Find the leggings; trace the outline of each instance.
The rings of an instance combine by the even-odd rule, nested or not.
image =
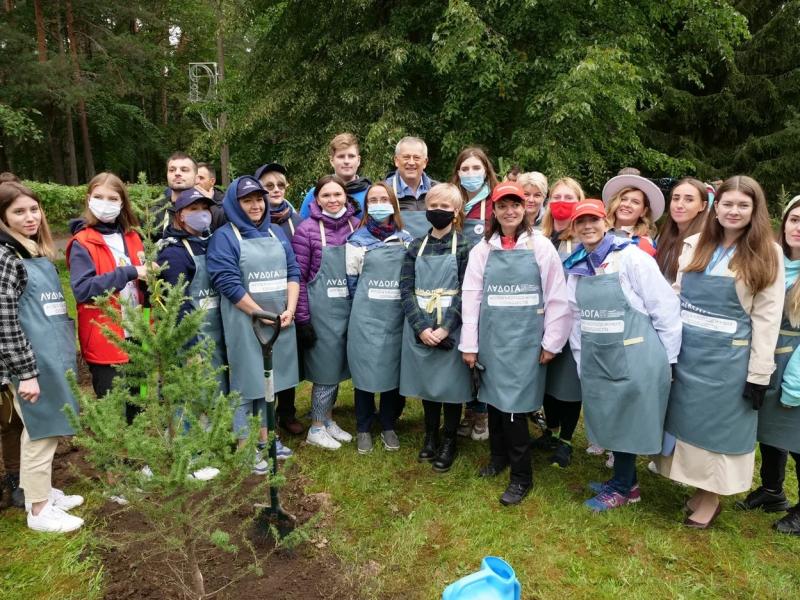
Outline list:
[[[311,396],[312,403],[311,412],[312,421],[317,422],[324,422],[328,420],[328,416],[332,409],[337,397],[339,385],[326,385],[313,383],[312,387]]]
[[[559,437],[566,442],[571,440],[580,417],[582,401],[570,402],[560,400],[545,393],[543,403],[548,429],[560,429]]]
[[[445,436],[450,437],[455,436],[461,416],[462,405],[455,403],[445,403],[426,400],[422,400],[424,412],[425,428],[426,432],[438,432],[440,424],[440,418],[442,411],[444,414],[444,423],[443,432]]]
[[[97,398],[101,398],[107,394],[113,387],[113,382],[117,374],[116,365],[111,365],[88,363],[89,370],[91,374],[93,389]],[[132,424],[134,418],[141,412],[141,408],[137,405],[125,402],[125,413],[126,421],[128,425]],[[138,390],[131,389],[131,393],[138,394]]]

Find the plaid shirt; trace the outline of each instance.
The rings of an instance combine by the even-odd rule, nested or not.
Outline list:
[[[27,273],[22,261],[14,248],[0,243],[0,383],[4,384],[9,383],[12,377],[24,380],[39,376],[34,354],[30,344],[22,329],[18,313],[19,299],[27,285]]]
[[[402,267],[399,281],[403,309],[409,324],[418,337],[426,328],[435,328],[432,316],[427,314],[419,307],[415,294],[415,269],[417,256],[424,237],[413,240],[409,246]],[[452,253],[452,231],[439,240],[430,235],[422,255],[439,255]],[[441,327],[451,332],[461,325],[461,294],[459,289],[459,293],[452,298],[452,304],[448,309]],[[462,284],[469,256],[470,247],[465,237],[459,234],[456,250],[459,288]]]

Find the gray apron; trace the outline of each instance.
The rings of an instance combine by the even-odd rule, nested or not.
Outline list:
[[[213,289],[210,280],[205,255],[195,256],[188,241],[184,238],[183,242],[184,246],[191,256],[195,266],[195,275],[186,290],[195,310],[201,309],[205,311],[205,321],[202,327],[202,334],[214,343],[212,355],[212,365],[215,370],[225,366],[226,369],[217,375],[220,392],[226,395],[229,391],[227,371],[228,362],[226,357],[225,344],[220,307],[220,294]]]
[[[287,309],[287,274],[286,255],[282,244],[270,230],[270,237],[243,239],[236,225],[230,224],[240,244],[240,257],[239,264],[244,287],[253,300],[264,310],[280,314]],[[264,397],[264,377],[262,349],[254,333],[250,316],[237,308],[225,297],[221,295],[221,312],[229,371],[230,390],[240,392],[240,403]],[[274,388],[276,392],[296,386],[299,381],[296,339],[294,323],[282,330],[273,348]]]
[[[658,454],[662,448],[664,420],[670,388],[670,368],[666,352],[649,317],[630,306],[621,287],[618,273],[579,277],[576,289],[576,300],[581,313],[581,376],[584,417],[587,435],[590,441],[607,449],[634,454]]]
[[[758,411],[754,411],[751,404],[742,397],[749,365],[751,330],[750,318],[741,305],[736,292],[734,278],[690,272],[683,274],[681,295],[682,343],[670,396],[665,429],[680,440],[715,453],[737,455],[752,452],[755,446]]]
[[[307,380],[320,385],[335,385],[349,378],[347,359],[347,333],[351,304],[346,279],[345,246],[328,246],[324,226],[320,219],[319,224],[322,248],[322,258],[319,270],[313,279],[307,283],[307,291],[311,320],[317,339],[313,348],[304,350],[304,375]]]
[[[580,402],[582,397],[581,383],[578,376],[577,367],[568,342],[561,351],[547,366],[545,393],[561,401],[568,402]],[[560,243],[558,249],[559,258],[563,261],[574,251],[574,243],[570,240],[565,240]]]
[[[546,370],[539,362],[544,325],[544,305],[540,271],[531,247],[527,249],[501,250],[492,248],[487,259],[484,275],[483,295],[479,319],[479,361],[485,367],[478,398],[505,413],[525,413],[537,410],[542,407]]]
[[[403,210],[401,212],[404,228],[413,238],[420,238],[425,236],[431,228],[431,226],[427,219],[425,211]]]
[[[399,387],[402,340],[402,330],[404,314],[400,298],[399,277],[406,250],[402,243],[392,245],[378,247],[366,252],[363,267],[354,296],[347,334],[347,356],[354,388],[374,393],[393,390]]]
[[[67,370],[72,370],[77,376],[75,332],[74,323],[67,313],[67,308],[58,274],[53,264],[45,257],[22,259],[28,278],[27,285],[19,300],[18,316],[22,328],[32,347],[39,373],[38,380],[40,395],[37,401],[33,403],[18,397],[23,423],[32,441],[53,437],[74,435],[74,431],[68,421],[64,411],[64,406],[69,405],[78,413],[78,405],[65,376]],[[13,384],[18,387],[20,381],[14,377]]]
[[[484,235],[486,226],[486,205],[489,200],[490,199],[486,198],[480,202],[480,219],[465,219],[463,227],[463,235],[467,240],[470,248],[474,247],[477,243],[484,239]]]
[[[800,327],[796,328],[792,327],[788,319],[784,316],[774,356],[776,368],[771,377],[769,389],[766,393],[763,406],[758,412],[758,422],[757,437],[758,441],[775,447],[800,454],[800,407],[787,408],[780,405],[781,389],[783,377],[787,364],[800,343]]]
[[[471,377],[469,369],[463,361],[461,354],[455,347],[451,351],[437,349],[423,344],[418,340],[409,323],[405,319],[403,329],[400,387],[400,395],[438,402],[462,404],[471,397]],[[460,293],[456,255],[458,236],[454,231],[452,237],[452,245],[450,254],[423,256],[427,235],[420,247],[415,263],[415,296],[419,306],[433,316],[434,328],[438,327],[443,321],[453,296]],[[457,341],[460,337],[460,326],[453,331],[448,334]]]

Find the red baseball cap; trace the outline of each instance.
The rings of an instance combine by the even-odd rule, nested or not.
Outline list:
[[[582,216],[592,215],[601,218],[606,218],[605,204],[602,201],[594,199],[587,199],[576,204],[576,207],[571,218],[571,222],[573,222]]]
[[[525,203],[525,195],[522,186],[515,182],[503,182],[497,185],[493,190],[491,196],[491,201],[494,203],[505,197],[511,197],[510,199],[516,200]]]

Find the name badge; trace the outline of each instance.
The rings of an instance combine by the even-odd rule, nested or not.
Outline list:
[[[349,294],[348,293],[348,287],[327,287],[327,298],[347,298]]]
[[[248,291],[251,293],[266,293],[286,290],[288,286],[286,279],[277,279],[279,280],[257,281],[252,281],[248,283]]]
[[[66,302],[62,301],[60,302],[52,302],[44,303],[42,306],[45,315],[49,317],[54,316],[63,315],[67,314],[67,309]]]
[[[699,314],[691,311],[681,310],[681,319],[684,324],[691,325],[702,329],[730,334],[735,334],[737,327],[737,322],[734,320]]]
[[[369,299],[376,300],[401,300],[400,290],[398,289],[372,288],[369,288],[367,294]]]
[[[505,295],[491,294],[487,296],[487,305],[494,307],[513,307],[536,306],[539,304],[539,294],[511,294]]]
[[[601,334],[624,333],[624,320],[587,320],[581,319],[581,331],[588,333]]]
[[[219,307],[220,301],[218,294],[217,295],[209,296],[200,299],[199,304],[200,308],[206,310],[215,309]]]
[[[439,296],[439,305],[443,308],[450,307],[452,304],[452,296]],[[430,299],[429,297],[417,296],[418,306],[423,309],[427,309],[427,306]]]

